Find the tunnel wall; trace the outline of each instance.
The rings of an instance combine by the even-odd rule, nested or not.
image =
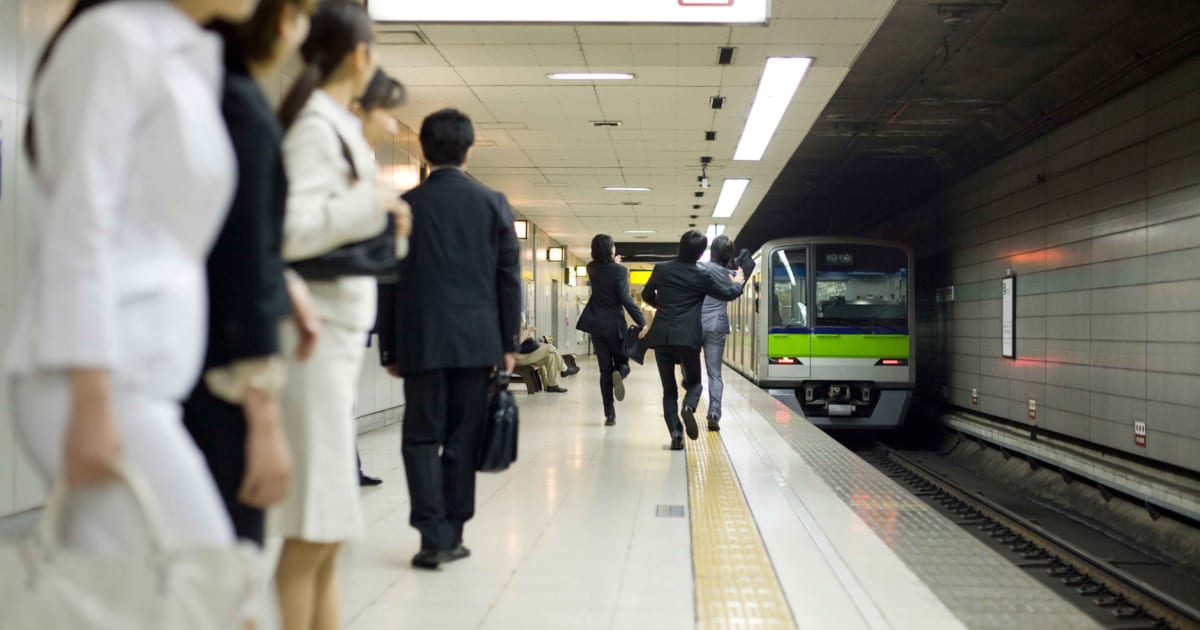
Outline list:
[[[1200,471],[1200,326],[1200,57],[1192,59],[997,161],[879,227],[878,234],[909,239],[917,246],[921,392],[927,396],[944,397],[955,405],[1039,427],[1105,447]],[[1016,276],[1016,360],[1001,357],[1001,279],[1009,272]],[[1134,445],[1134,422],[1146,422],[1148,434],[1145,447]],[[937,288],[954,287],[953,301],[937,298]],[[1030,399],[1037,402],[1036,420],[1028,417]]]

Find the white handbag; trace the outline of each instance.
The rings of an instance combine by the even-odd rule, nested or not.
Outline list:
[[[258,551],[248,543],[225,547],[181,548],[168,546],[156,500],[145,479],[125,465],[117,465],[118,477],[127,484],[143,511],[151,538],[149,551],[123,557],[106,557],[80,553],[63,547],[58,536],[64,506],[68,493],[61,483],[52,492],[36,532],[16,545],[0,547],[0,630],[232,630],[242,627],[254,587],[254,564]]]

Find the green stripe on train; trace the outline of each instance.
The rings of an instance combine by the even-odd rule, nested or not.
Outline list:
[[[768,336],[768,352],[770,357],[852,358],[885,358],[908,359],[910,343],[907,335],[818,334],[773,334]]]

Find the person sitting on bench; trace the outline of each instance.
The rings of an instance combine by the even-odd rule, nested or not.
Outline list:
[[[537,342],[532,336],[533,329],[529,329],[516,354],[516,366],[532,366],[537,370],[547,392],[558,393],[566,393],[568,390],[558,385],[558,378],[568,376],[573,373],[567,370],[564,362],[557,348],[553,344]]]

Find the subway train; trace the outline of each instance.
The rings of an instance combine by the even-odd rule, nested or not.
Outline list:
[[[724,362],[816,425],[828,429],[894,428],[900,425],[907,413],[915,382],[915,311],[913,303],[913,254],[911,248],[900,243],[869,239],[829,237],[799,237],[768,241],[753,256],[756,265],[742,297],[730,305],[731,334],[727,343]]]

